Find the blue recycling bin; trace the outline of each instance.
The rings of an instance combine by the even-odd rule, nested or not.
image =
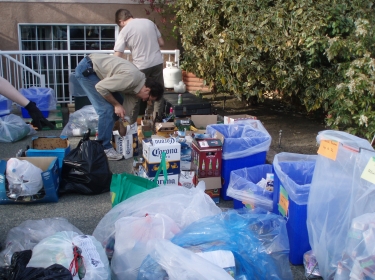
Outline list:
[[[261,180],[267,178],[267,174],[273,174],[273,166],[270,164],[261,164],[253,167],[238,169],[231,172],[229,186],[228,184],[227,195],[233,198],[233,208],[237,209],[245,207],[253,209],[256,208],[262,208],[267,211],[272,211],[273,205],[273,190],[270,190],[258,185]]]
[[[274,213],[282,215],[287,221],[287,229],[290,247],[289,260],[293,265],[302,265],[304,252],[311,250],[306,223],[307,219],[307,203],[317,157],[316,155],[308,155],[289,153],[280,153],[275,155],[273,163],[274,173],[274,185],[273,208]]]
[[[233,124],[224,124],[208,125],[206,129],[207,133],[213,138],[219,138],[223,139],[222,168],[222,182],[221,197],[225,200],[233,200],[227,194],[231,171],[247,167],[257,166],[255,165],[265,164],[267,152],[269,149],[271,142],[271,137],[270,135],[259,120],[246,120],[244,121],[239,121]]]
[[[21,94],[31,101],[35,102],[37,107],[39,108],[42,113],[43,116],[47,118],[49,115],[49,111],[57,109],[56,108],[56,104],[57,104],[54,90],[51,88],[35,87],[32,87],[28,88],[22,88],[19,90]],[[21,107],[21,111],[23,119],[24,118],[30,118],[30,116],[28,112],[25,108]]]

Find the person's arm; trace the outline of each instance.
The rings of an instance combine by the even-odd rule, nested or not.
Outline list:
[[[30,101],[25,97],[6,80],[2,77],[0,77],[0,94],[11,100],[16,103],[23,107],[25,107]]]
[[[36,106],[35,102],[30,101],[25,97],[15,88],[6,80],[0,76],[0,94],[18,104],[26,109],[32,119],[32,125],[36,127],[40,131],[45,125],[53,129],[56,127],[44,117],[41,112]]]
[[[115,56],[123,58],[123,53],[118,51],[115,51],[114,53],[114,57]]]
[[[159,37],[158,39],[158,43],[160,47],[163,47],[164,45],[164,41],[162,37]]]
[[[124,118],[126,114],[125,110],[121,104],[115,99],[111,93],[107,93],[109,94],[103,96],[109,103],[113,105],[115,114],[119,117],[121,118],[119,119],[124,119]]]

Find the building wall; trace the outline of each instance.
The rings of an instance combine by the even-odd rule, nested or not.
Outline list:
[[[115,13],[119,8],[125,8],[132,12],[134,17],[143,18],[148,18],[155,21],[164,37],[165,45],[162,49],[167,50],[176,49],[177,45],[176,40],[170,36],[168,31],[172,26],[168,26],[166,30],[161,27],[158,15],[146,16],[145,9],[150,8],[146,5],[132,4],[112,3],[120,1],[107,1],[107,3],[86,3],[90,0],[85,0],[83,4],[81,1],[73,1],[76,3],[68,3],[71,1],[51,1],[41,2],[0,1],[0,50],[19,50],[18,39],[18,23],[62,23],[66,24],[70,23],[79,24],[109,24],[114,23]],[[104,2],[102,1],[91,1],[94,2]]]

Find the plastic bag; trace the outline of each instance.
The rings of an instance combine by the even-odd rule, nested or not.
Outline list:
[[[11,265],[7,267],[0,268],[0,279],[13,280],[46,280],[50,279],[67,280],[73,280],[72,276],[68,269],[58,264],[54,264],[46,268],[40,268],[26,267],[30,259],[32,254],[32,250],[26,250],[21,252],[17,252],[12,256]]]
[[[48,218],[37,220],[29,220],[22,222],[19,226],[15,227],[8,231],[7,236],[5,240],[5,246],[4,250],[0,254],[0,267],[5,265],[9,266],[11,262],[12,255],[16,252],[27,250],[31,249],[43,239],[56,233],[57,232],[66,230],[67,231],[73,231],[79,234],[83,234],[80,230],[70,223],[64,218],[55,217],[57,218]]]
[[[31,163],[26,160],[20,160],[16,158],[10,158],[7,162],[6,175],[9,185],[9,197],[17,199],[20,196],[31,196],[37,193],[43,186],[43,182],[41,174],[43,170]]]
[[[56,100],[55,91],[51,88],[35,87],[31,87],[29,88],[22,88],[19,90],[21,94],[25,96],[28,100],[35,102],[37,107],[42,111],[47,111],[56,110],[56,106],[57,102]]]
[[[270,135],[259,120],[248,120],[244,121],[239,121],[234,124],[226,124],[208,125],[205,131],[214,139],[217,132],[221,133],[224,137],[223,150],[222,158],[225,160],[241,158],[250,156],[261,152],[268,151],[271,143],[271,137]]]
[[[203,218],[193,223],[172,238],[171,242],[192,252],[205,252],[219,250],[231,251],[235,259],[235,266],[228,270],[234,279],[282,279],[289,280],[293,278],[288,259],[289,247],[286,228],[286,222],[279,216],[271,213],[267,213],[259,208],[251,211],[245,208],[238,211],[230,210],[219,215]],[[180,261],[182,252],[177,254],[161,248],[156,252],[152,252],[149,256],[163,268],[157,268],[147,257],[141,266],[138,279],[146,279],[150,280],[163,279],[153,276],[162,275],[160,271],[165,270],[170,279],[226,279],[213,277],[209,278],[211,272],[202,260],[191,257],[191,261]],[[203,278],[197,277],[189,278],[196,273],[207,275]]]
[[[305,275],[306,279],[314,279],[318,278],[321,279],[321,276],[319,272],[319,267],[316,259],[314,254],[313,254],[312,250],[308,251],[303,255],[303,262],[305,270]]]
[[[298,205],[306,205],[308,200],[311,184],[317,157],[317,155],[309,155],[289,153],[280,153],[275,155],[273,162],[273,166],[276,174],[280,181],[282,185],[286,190],[291,199]]]
[[[130,216],[137,217],[143,217],[147,215],[163,214],[171,218],[180,228],[184,228],[191,223],[204,217],[221,213],[220,209],[210,197],[204,192],[205,188],[204,182],[200,182],[196,188],[188,189],[177,185],[173,186],[165,186],[154,188],[131,197],[120,203],[109,211],[100,221],[92,234],[97,240],[101,242],[106,251],[108,257],[112,256],[115,243],[115,222],[121,218]]]
[[[33,253],[27,267],[47,267],[55,263],[60,264],[69,269],[74,258],[73,251],[75,245],[81,250],[84,268],[80,267],[80,273],[83,269],[84,279],[87,280],[93,280],[110,279],[110,273],[109,262],[101,245],[94,237],[87,235],[80,235],[77,233],[70,231],[61,231],[40,241],[33,249]],[[74,279],[79,279],[78,274],[72,278]]]
[[[90,140],[89,136],[91,131],[88,131],[80,141],[76,148],[72,149],[65,157],[63,161],[62,171],[61,175],[62,179],[60,186],[60,193],[74,192],[89,195],[99,194],[109,191],[112,177],[112,173],[109,167],[108,160],[103,147],[98,141]]]
[[[235,199],[254,205],[254,207],[260,207],[268,211],[272,211],[273,205],[273,191],[269,191],[256,184],[263,178],[266,178],[266,173],[273,173],[272,165],[268,164],[264,164],[262,165],[254,166],[254,167],[238,169],[231,172],[230,176],[230,180],[227,191],[227,195]]]
[[[153,188],[157,187],[158,185],[156,180],[152,181],[148,180],[148,179],[137,176],[130,174],[124,173],[119,174],[113,174],[111,183],[110,187],[112,202],[112,207],[125,200],[133,196]],[[167,180],[166,165],[166,154],[167,153],[163,152],[161,158],[161,162],[155,175],[155,178],[159,178],[159,174],[163,169],[163,173],[165,180]]]
[[[155,240],[160,238],[165,239],[170,239],[181,230],[172,219],[165,215],[161,214],[157,214],[155,215],[147,215],[143,217],[125,217],[116,221],[115,226],[115,239],[119,241],[115,244],[113,256],[111,260],[112,279],[125,279],[129,280],[133,279],[137,279],[138,271],[140,265],[145,258],[154,248]]]
[[[99,117],[96,112],[92,105],[87,105],[69,115],[69,120],[61,132],[61,136],[69,136],[67,137],[76,136],[82,136],[88,129],[95,133],[98,126],[98,121]]]
[[[19,116],[12,114],[11,114],[1,117],[0,118],[0,142],[15,142],[22,139],[28,135],[33,135],[37,133],[35,129],[33,129],[30,125],[26,124],[24,120]]]
[[[175,280],[182,280],[193,279],[208,280],[212,279],[219,280],[229,280],[234,279],[230,274],[220,267],[205,259],[191,251],[180,247],[167,240],[159,240],[161,239],[155,241],[154,245],[155,249],[150,254],[141,265],[138,277],[139,280],[160,280],[164,279]]]
[[[375,152],[368,141],[344,132],[330,130],[319,132],[317,139],[318,143],[322,145],[324,140],[329,141],[336,141],[331,143],[337,145],[337,151],[335,160],[320,154],[318,155],[313,176],[307,206],[307,226],[310,245],[315,255],[319,265],[319,271],[324,279],[333,279],[345,249],[345,242],[353,219],[366,213],[375,212],[375,185],[362,177],[368,163],[372,162]],[[324,144],[329,144],[332,142],[324,142]]]

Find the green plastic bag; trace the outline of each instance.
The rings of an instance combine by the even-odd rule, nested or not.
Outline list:
[[[151,181],[145,178],[140,177],[132,174],[125,173],[117,174],[113,174],[111,183],[110,187],[112,206],[113,207],[123,201],[133,196],[153,188],[158,187],[155,179],[159,177],[160,172],[163,171],[164,179],[164,185],[167,179],[166,167],[165,152],[163,152],[162,155],[161,163],[156,174],[154,181]]]

